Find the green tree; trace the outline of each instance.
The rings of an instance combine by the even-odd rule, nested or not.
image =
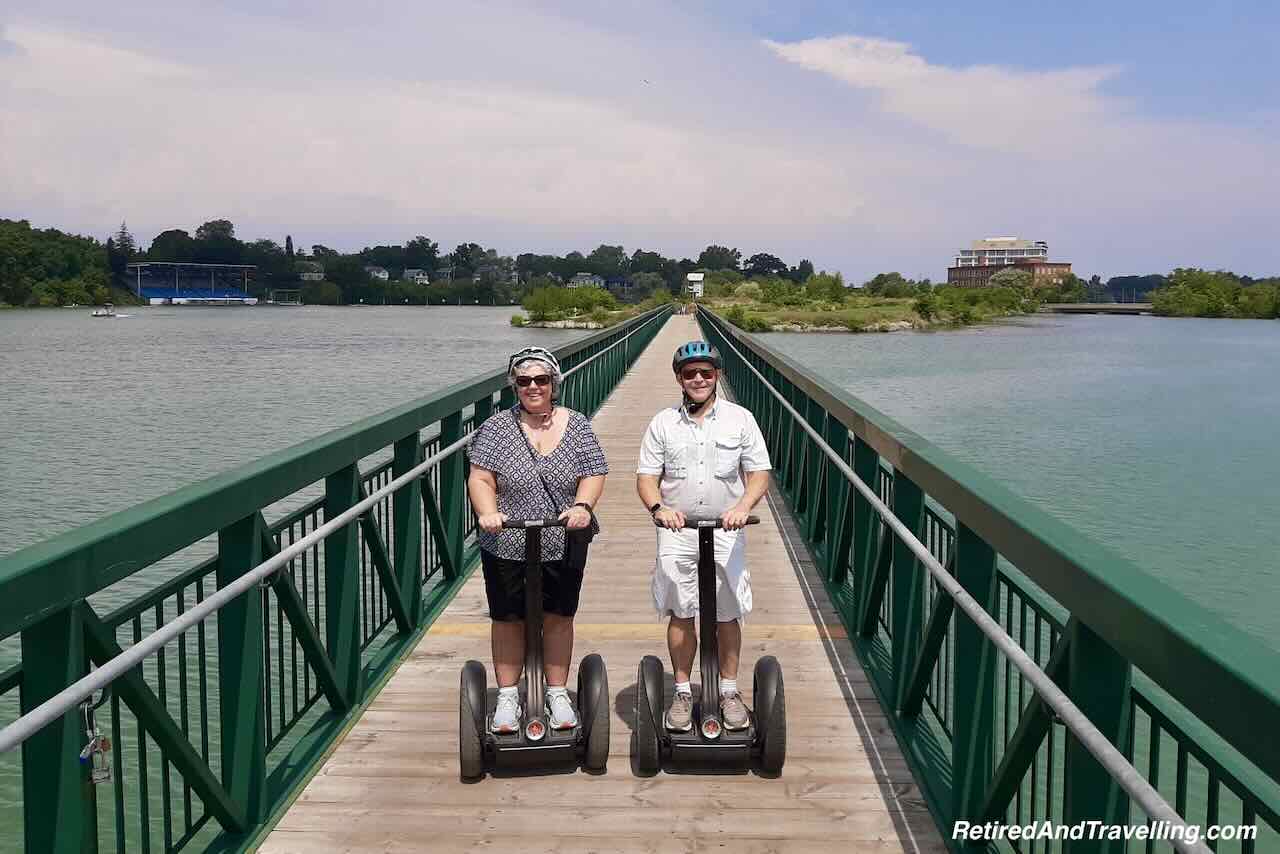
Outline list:
[[[293,244],[291,235],[286,235],[285,254],[290,262],[294,261],[295,256]]]
[[[786,263],[776,256],[768,253],[758,253],[748,258],[745,264],[743,270],[747,276],[752,277],[780,276],[786,274],[788,270]]]
[[[167,262],[186,262],[194,260],[196,251],[195,244],[187,231],[179,229],[171,229],[162,232],[153,239],[147,253],[147,260]]]
[[[625,276],[629,271],[629,259],[626,254],[623,246],[600,245],[587,256],[588,267],[589,271],[606,278],[615,278]]]
[[[808,259],[804,259],[795,267],[790,269],[787,276],[794,282],[798,284],[805,282],[815,271],[814,265]]]
[[[805,292],[809,299],[828,302],[840,303],[845,299],[846,291],[842,275],[838,272],[829,274],[823,271],[812,276],[805,282]]]
[[[433,273],[439,265],[439,244],[425,236],[419,234],[405,245],[404,258],[404,267],[422,269]]]
[[[115,250],[120,253],[128,260],[132,260],[140,254],[133,235],[128,231],[126,222],[122,221],[119,229],[114,236],[114,242]]]
[[[707,270],[719,270],[726,269],[737,270],[741,259],[741,253],[737,248],[732,249],[722,246],[713,244],[708,246],[701,252],[697,261],[697,266]]]
[[[1033,279],[1031,272],[1010,268],[998,271],[988,279],[988,287],[999,288],[1029,289],[1032,285]]]

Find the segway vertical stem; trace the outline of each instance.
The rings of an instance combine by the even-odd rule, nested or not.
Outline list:
[[[699,605],[699,654],[702,685],[700,718],[719,717],[720,703],[718,645],[718,627],[716,611],[716,573],[714,533],[719,524],[712,522],[698,522],[699,549],[698,572]]]
[[[542,573],[540,569],[542,526],[525,526],[526,579],[525,584],[526,612],[525,617],[525,677],[527,718],[531,720],[544,718],[545,709],[545,679],[543,669],[543,618]]]

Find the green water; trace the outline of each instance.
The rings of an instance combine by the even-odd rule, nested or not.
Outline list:
[[[1097,316],[1039,316],[1018,322],[949,332],[866,335],[768,334],[762,340],[889,415],[963,461],[992,476],[1048,512],[1118,551],[1280,651],[1280,441],[1276,440],[1280,416],[1280,322]]]

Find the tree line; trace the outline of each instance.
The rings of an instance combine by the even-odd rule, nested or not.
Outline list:
[[[437,241],[420,234],[402,244],[376,245],[347,254],[318,243],[305,248],[288,234],[282,244],[270,239],[240,240],[231,220],[217,219],[205,222],[192,233],[178,228],[163,230],[144,248],[124,223],[104,242],[51,229],[33,229],[26,220],[0,220],[0,303],[11,305],[53,305],[128,300],[131,285],[125,270],[129,263],[142,261],[255,265],[249,284],[250,295],[262,298],[279,289],[300,288],[305,302],[324,304],[474,303],[503,305],[517,303],[533,289],[564,284],[580,273],[596,275],[612,284],[624,283],[625,300],[640,302],[662,289],[679,294],[688,273],[695,270],[728,270],[747,276],[774,276],[802,284],[815,270],[807,258],[792,267],[772,253],[762,252],[746,257],[736,248],[710,244],[695,259],[668,257],[657,251],[602,245],[589,252],[571,251],[564,255],[524,253],[511,257],[472,241],[458,244],[452,251],[443,251]],[[427,286],[403,280],[404,270],[420,270],[430,279]],[[386,282],[370,274],[370,266],[387,270]]]

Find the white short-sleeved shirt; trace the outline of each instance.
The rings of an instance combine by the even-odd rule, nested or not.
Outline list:
[[[718,398],[700,425],[689,416],[682,405],[659,411],[650,422],[641,445],[637,474],[658,475],[663,504],[694,518],[716,518],[737,503],[746,491],[743,473],[772,469],[764,438],[752,413],[743,406]]]

